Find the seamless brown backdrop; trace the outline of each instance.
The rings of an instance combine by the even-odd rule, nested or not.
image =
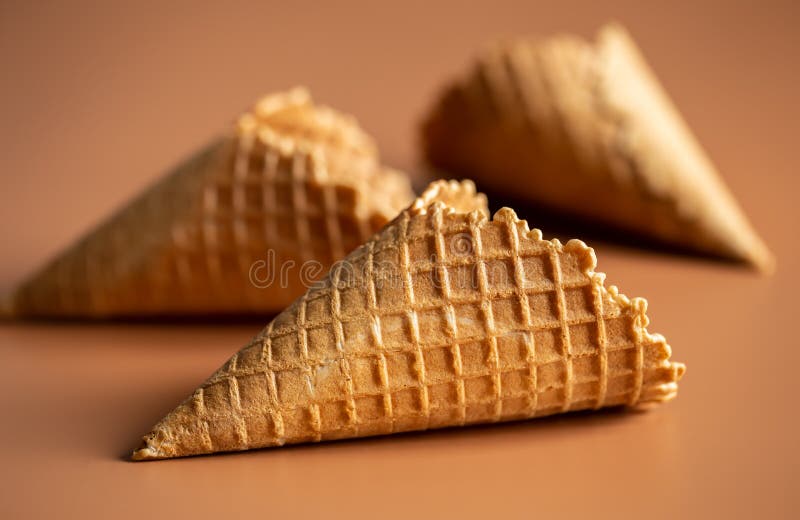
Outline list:
[[[4,324],[0,326],[0,457],[0,515],[5,517],[190,515],[198,517],[232,514],[404,517],[448,512],[465,517],[490,514],[643,515],[785,516],[799,505],[795,374],[800,358],[794,333],[797,293],[797,136],[800,129],[800,104],[797,100],[798,7],[793,2],[560,2],[267,2],[213,6],[143,2],[123,4],[4,2],[0,5],[0,137],[0,235],[3,245],[0,288],[7,288],[224,126],[263,92],[305,83],[320,101],[353,113],[375,136],[389,164],[416,171],[415,127],[440,83],[461,68],[483,40],[499,35],[569,31],[589,36],[608,18],[626,24],[778,259],[778,275],[764,279],[737,267],[595,243],[602,270],[628,294],[648,297],[653,331],[663,332],[689,369],[677,401],[645,414],[602,413],[501,426],[137,465],[121,460],[143,432],[259,329],[260,324]]]

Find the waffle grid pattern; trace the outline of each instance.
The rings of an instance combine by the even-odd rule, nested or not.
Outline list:
[[[209,452],[481,422],[524,418],[572,410],[638,402],[644,398],[657,398],[658,386],[670,381],[659,358],[645,366],[644,357],[658,358],[665,345],[661,337],[646,335],[634,312],[624,311],[579,268],[587,249],[569,250],[554,242],[528,239],[526,226],[509,212],[488,223],[477,214],[444,214],[441,204],[422,216],[405,213],[393,228],[400,234],[396,243],[382,244],[380,235],[349,257],[350,264],[364,266],[364,277],[348,288],[345,264],[335,265],[327,286],[309,292],[273,322],[252,344],[238,353],[195,394],[195,409],[209,434],[203,443]],[[401,266],[399,287],[392,287],[379,265]],[[236,435],[214,434],[216,421],[227,422],[233,413]],[[466,235],[471,242],[470,254],[452,254]],[[461,276],[465,267],[474,268],[478,290]],[[251,407],[257,395],[269,394],[259,410]],[[269,438],[250,438],[250,431],[270,432]],[[609,335],[624,340],[610,344]],[[432,260],[411,263],[412,257]],[[430,254],[420,256],[420,246]]]
[[[204,176],[193,173],[199,170],[205,171],[206,165],[213,160],[220,147],[220,141],[215,141],[184,163],[168,176],[136,199],[128,206],[81,240],[20,287],[14,296],[16,309],[22,314],[45,315],[103,315],[141,305],[144,311],[152,304],[161,300],[171,282],[159,261],[154,261],[156,269],[147,269],[146,258],[149,252],[162,250],[166,242],[179,241],[183,238],[179,232],[167,237],[162,222],[171,221],[183,213],[198,190]]]
[[[186,249],[187,240],[175,244],[177,269],[187,283],[193,279],[188,258],[200,252],[207,263],[205,267],[221,293],[229,292],[231,279],[248,280],[253,263],[264,258],[264,251],[276,250],[276,263],[291,259],[295,261],[294,270],[299,271],[303,262],[314,260],[327,267],[364,241],[374,230],[370,222],[355,215],[358,194],[354,190],[317,180],[326,176],[324,161],[312,153],[296,150],[290,156],[250,135],[240,137],[231,173],[220,176],[205,188],[203,198],[202,230],[193,248]],[[252,299],[258,292],[248,291]],[[387,221],[385,216],[378,223]]]
[[[491,43],[459,78],[447,85],[427,116],[421,135],[425,157],[435,168],[475,180],[487,188],[556,209],[591,222],[604,224],[664,243],[745,262],[769,273],[774,267],[774,258],[749,222],[704,151],[661,86],[628,32],[617,24],[604,25],[593,42],[573,35],[559,35],[547,39],[517,38]]]
[[[266,97],[270,110],[279,113],[275,122],[269,112],[242,116],[251,123],[218,140],[187,161],[22,286],[15,297],[15,307],[20,314],[63,315],[125,315],[169,313],[279,311],[308,289],[301,277],[313,279],[368,238],[413,197],[405,178],[382,167],[370,139],[351,119],[312,104],[306,93],[298,99],[282,96]],[[374,199],[375,185],[385,174],[391,178],[383,185],[380,200]],[[269,284],[259,285],[260,277],[269,278]],[[302,270],[309,260],[316,264]]]

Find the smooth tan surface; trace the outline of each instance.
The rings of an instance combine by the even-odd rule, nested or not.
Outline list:
[[[323,517],[405,517],[451,513],[465,517],[542,514],[620,516],[788,516],[799,504],[795,372],[800,361],[794,329],[797,297],[797,141],[800,107],[796,99],[797,7],[787,3],[741,6],[727,2],[663,6],[566,2],[544,6],[529,2],[499,7],[349,5],[344,8],[300,6],[219,7],[218,11],[139,4],[126,9],[71,6],[44,9],[6,5],[0,8],[0,61],[4,68],[0,117],[2,196],[0,230],[4,245],[0,281],[5,289],[206,139],[261,92],[307,83],[321,101],[357,115],[365,129],[374,135],[389,165],[414,168],[414,126],[441,80],[457,70],[482,40],[502,33],[574,31],[587,36],[610,16],[625,23],[778,260],[777,275],[763,279],[744,269],[696,259],[643,252],[595,242],[600,268],[627,294],[648,297],[652,331],[665,333],[678,359],[689,366],[676,400],[647,413],[582,415],[508,425],[142,464],[123,461],[143,433],[258,331],[261,324],[0,324],[1,407],[0,517],[165,516],[198,518],[245,514],[278,517],[289,514]]]

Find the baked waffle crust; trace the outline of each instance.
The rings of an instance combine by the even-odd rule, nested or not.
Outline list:
[[[5,312],[22,317],[112,317],[231,314],[279,312],[309,288],[300,271],[301,264],[315,261],[319,275],[367,239],[414,199],[409,180],[404,174],[382,166],[372,139],[362,131],[352,117],[313,103],[307,90],[300,88],[263,97],[251,110],[240,117],[234,129],[179,165],[166,176],[23,283],[6,304]]]
[[[475,193],[474,184],[439,181],[376,235],[334,267],[322,282],[299,298],[153,429],[133,456],[133,460],[156,459],[481,423],[524,419],[577,410],[665,401],[674,397],[685,366],[670,361],[670,348],[661,335],[647,333],[646,300],[625,298],[614,286],[604,287],[604,274],[595,272],[595,252],[579,241],[547,241],[506,207],[489,220],[484,196]]]
[[[475,180],[482,187],[514,196],[536,205],[666,244],[748,263],[767,273],[775,267],[773,257],[744,214],[731,192],[653,73],[631,36],[617,24],[604,26],[594,43],[567,34],[543,40],[520,38],[491,44],[464,76],[446,87],[428,114],[421,135],[423,153],[430,164],[446,173]]]

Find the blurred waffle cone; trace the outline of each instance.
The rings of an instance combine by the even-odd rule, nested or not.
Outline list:
[[[594,251],[576,239],[565,244],[546,240],[506,207],[489,220],[485,196],[475,193],[474,184],[439,181],[375,236],[332,269],[328,276],[284,311],[187,399],[157,424],[133,456],[134,460],[156,459],[480,423],[515,420],[585,409],[665,401],[674,397],[685,366],[670,361],[670,349],[662,336],[647,333],[646,300],[625,298],[614,286],[604,287],[604,275],[596,272]]]
[[[746,218],[729,190],[651,71],[629,34],[616,24],[603,27],[595,44],[568,35],[542,41],[520,40],[498,43],[488,48],[463,79],[449,86],[427,117],[422,132],[423,153],[430,164],[444,172],[475,179],[480,186],[527,199],[542,206],[621,229],[668,244],[750,264],[764,272],[773,269],[774,259]]]
[[[306,290],[310,281],[364,241],[414,198],[406,176],[381,165],[373,142],[350,117],[323,106],[315,106],[306,90],[298,88],[262,98],[251,111],[240,117],[234,131],[208,145],[23,283],[8,299],[6,312],[17,316],[86,317],[278,312]]]

